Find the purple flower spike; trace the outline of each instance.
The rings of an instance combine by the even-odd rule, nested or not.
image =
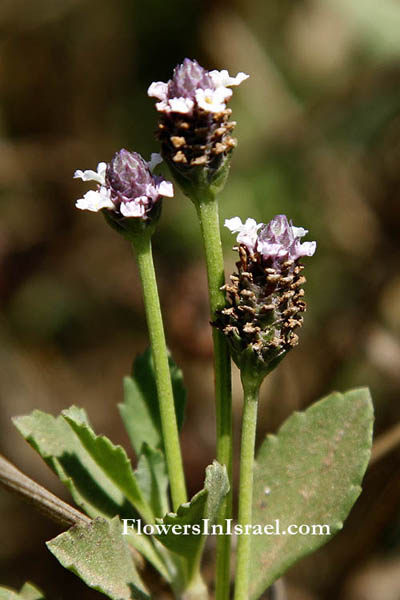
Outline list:
[[[167,82],[153,82],[148,89],[148,95],[157,99],[156,108],[160,115],[157,136],[161,144],[161,153],[186,194],[193,199],[193,192],[199,189],[212,188],[215,193],[221,190],[228,172],[230,155],[237,143],[231,134],[235,126],[234,122],[229,120],[232,111],[226,106],[232,95],[231,86],[237,86],[249,76],[239,72],[235,77],[231,77],[227,70],[218,70],[206,71],[197,61],[186,58],[183,63],[175,67],[172,78]]]
[[[238,233],[237,239],[238,243],[242,244],[246,247],[250,254],[258,253],[264,263],[279,269],[279,265],[287,261],[296,261],[300,258],[306,256],[311,256],[315,253],[316,247],[316,242],[305,242],[301,243],[300,239],[306,235],[308,231],[301,227],[296,227],[289,221],[285,215],[277,215],[267,224],[258,224],[252,219],[247,219],[243,225],[239,217],[235,217],[225,221],[225,226],[230,229],[233,233]]]
[[[185,58],[182,64],[175,67],[172,79],[168,83],[168,89],[167,96],[169,99],[183,97],[195,100],[195,94],[198,89],[213,89],[213,84],[212,79],[208,73],[196,60],[192,60]]]
[[[197,61],[186,58],[183,63],[175,68],[172,79],[167,82],[153,82],[148,89],[148,95],[159,100],[156,105],[157,111],[168,114],[172,113],[191,114],[197,110],[212,113],[222,113],[226,108],[226,102],[232,96],[232,92],[228,87],[238,85],[249,76],[243,73],[239,73],[232,78],[226,70],[218,71],[208,71],[201,67]]]
[[[285,215],[277,215],[266,225],[262,226],[258,236],[257,250],[262,256],[264,260],[271,259],[275,265],[280,261],[291,260],[295,261],[304,256],[311,256],[315,253],[316,247],[316,242],[307,242],[301,243],[300,238],[306,235],[308,231],[300,227],[294,227],[291,222],[289,223]]]
[[[301,238],[308,233],[304,228],[293,226],[284,215],[277,215],[267,224],[259,224],[253,219],[247,219],[244,224],[238,216],[225,221],[225,225],[232,232],[237,234],[239,260],[236,264],[238,273],[232,274],[230,283],[225,286],[227,306],[219,312],[214,325],[220,328],[228,338],[232,356],[239,367],[254,370],[254,376],[262,378],[279,363],[289,350],[298,344],[298,336],[294,331],[302,325],[303,319],[302,314],[306,309],[303,286],[306,280],[302,273],[304,268],[299,261],[303,256],[312,256],[316,249],[316,242],[300,242]]]
[[[137,153],[123,149],[116,153],[110,163],[99,163],[97,171],[76,171],[74,177],[87,181],[94,181],[98,184],[96,190],[91,190],[75,203],[77,208],[97,212],[105,208],[118,218],[139,218],[145,221],[152,209],[162,196],[173,197],[173,185],[161,177],[152,174],[152,169],[163,159],[157,154],[153,154],[149,164]]]

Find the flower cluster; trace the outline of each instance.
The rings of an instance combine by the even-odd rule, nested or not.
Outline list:
[[[289,260],[295,261],[304,256],[311,256],[315,253],[316,247],[316,242],[305,242],[301,243],[300,239],[306,235],[308,231],[301,227],[295,227],[291,222],[289,223],[285,215],[277,215],[267,225],[263,224],[257,224],[255,220],[250,218],[243,224],[238,216],[225,221],[225,226],[233,233],[237,233],[237,242],[244,245],[250,254],[258,253],[262,258],[266,262],[270,261],[271,265],[278,269],[282,262]]]
[[[161,143],[162,155],[174,171],[188,177],[188,173],[199,168],[203,174],[206,168],[208,182],[212,182],[215,175],[224,165],[228,156],[237,143],[230,135],[236,123],[228,121],[232,111],[226,105],[232,94],[231,86],[237,86],[249,76],[241,72],[232,78],[226,70],[219,71],[215,70],[207,71],[195,61],[186,58],[183,63],[175,68],[172,79],[167,82],[153,82],[148,89],[148,95],[157,99],[156,107],[160,115],[158,130],[158,137]]]
[[[97,189],[88,191],[83,197],[76,202],[76,208],[96,212],[105,209],[118,218],[136,218],[147,220],[153,208],[163,196],[168,197],[173,197],[173,187],[171,182],[165,181],[162,176],[153,175],[152,171],[162,160],[159,154],[152,154],[150,162],[146,162],[138,153],[123,149],[116,153],[110,163],[99,162],[97,171],[89,170],[77,170],[73,177],[88,181],[93,181],[97,183]]]
[[[250,76],[240,72],[235,77],[231,77],[227,70],[217,71],[218,70],[206,71],[197,61],[186,58],[183,63],[175,68],[172,79],[167,82],[153,82],[148,89],[148,95],[159,100],[156,107],[159,112],[167,114],[173,113],[193,115],[196,110],[217,114],[223,112],[226,108],[226,103],[232,95],[232,90],[228,87],[238,85]]]
[[[303,286],[306,278],[302,275],[303,265],[298,261],[305,256],[312,256],[316,249],[316,243],[299,241],[309,232],[302,228],[293,226],[284,215],[278,215],[267,224],[257,224],[253,219],[249,219],[243,224],[238,217],[227,220],[224,225],[237,235],[239,258],[237,265],[238,272],[231,276],[231,283],[224,286],[227,300],[227,307],[221,310],[215,323],[229,339],[233,358],[238,365],[250,364],[252,369],[262,376],[269,372],[298,341],[298,335],[293,331],[302,325],[303,319],[301,315],[306,309]]]

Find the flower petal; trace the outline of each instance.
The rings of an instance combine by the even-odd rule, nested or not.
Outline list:
[[[163,100],[163,101],[156,103],[156,110],[159,112],[167,113],[171,112],[168,102]]]
[[[154,97],[162,101],[166,101],[167,99],[168,84],[163,82],[153,82],[149,87],[147,93],[149,97]]]
[[[250,76],[240,71],[234,78],[230,76],[227,70],[220,70],[222,71],[215,70],[211,70],[209,74],[216,88],[230,86],[236,86],[241,84],[245,80]]]
[[[194,103],[190,98],[179,97],[181,98],[173,98],[168,101],[168,104],[171,112],[181,113],[182,114],[187,114],[193,109]]]
[[[300,256],[313,256],[316,250],[317,245],[315,241],[311,242],[304,242],[299,246],[299,250],[302,254],[299,253]]]
[[[210,89],[197,89],[195,93],[196,100],[199,107],[203,110],[207,112],[218,113],[223,112],[226,108],[225,101],[231,97],[232,93],[228,88],[220,87],[214,90]]]
[[[231,233],[238,233],[237,238],[238,243],[246,245],[249,250],[254,250],[257,242],[258,235],[258,231],[263,224],[258,224],[253,218],[248,218],[244,224],[239,217],[235,217],[225,221],[225,226],[233,232]]]
[[[91,211],[92,212],[98,212],[104,208],[114,209],[115,207],[111,199],[111,195],[110,190],[106,189],[105,187],[101,187],[98,191],[92,190],[88,191],[81,199],[77,200],[75,205],[78,209]]]
[[[157,186],[157,190],[160,196],[168,197],[172,198],[174,195],[174,190],[173,185],[170,181],[162,180]]]
[[[284,248],[281,244],[277,243],[271,243],[267,241],[262,241],[258,240],[257,245],[257,250],[263,257],[265,261],[269,258],[273,258],[286,256],[288,254],[288,250]]]
[[[235,233],[239,231],[243,226],[241,219],[238,217],[234,217],[229,219],[225,219],[224,224],[224,226],[228,228],[232,233]]]
[[[95,181],[101,185],[105,185],[106,162],[100,162],[97,167],[97,171],[89,170],[84,171],[80,170],[75,171],[74,178],[79,178],[85,181]]]
[[[148,196],[141,196],[130,202],[121,203],[120,207],[120,211],[123,216],[128,217],[143,217],[145,214],[147,205],[149,201]]]
[[[300,238],[305,236],[308,232],[309,231],[301,227],[296,227],[292,225],[292,230],[294,237]]]
[[[262,225],[257,223],[254,219],[248,218],[245,223],[242,227],[237,237],[238,242],[247,246],[249,250],[254,250],[257,242],[258,230]]]

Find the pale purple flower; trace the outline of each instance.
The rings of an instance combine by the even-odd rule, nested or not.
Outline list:
[[[276,268],[279,264],[289,260],[296,261],[300,258],[306,256],[311,256],[315,253],[316,247],[316,242],[305,242],[301,243],[300,239],[308,233],[306,229],[293,226],[292,221],[289,222],[285,215],[277,215],[267,224],[258,224],[252,219],[247,219],[244,225],[239,218],[235,217],[225,221],[225,226],[234,233],[238,233],[237,238],[237,242],[244,245],[252,255],[256,252],[262,257],[263,261],[271,263],[272,266]]]
[[[253,219],[247,219],[244,224],[238,216],[225,221],[225,226],[237,235],[239,259],[236,263],[237,271],[231,275],[230,282],[221,288],[226,294],[226,306],[217,311],[217,317],[213,323],[227,338],[232,357],[240,369],[250,370],[261,379],[280,362],[290,349],[298,345],[299,337],[295,332],[303,325],[303,314],[306,309],[303,286],[306,280],[303,274],[304,266],[299,260],[302,256],[312,256],[316,249],[316,242],[301,242],[301,238],[309,232],[303,228],[294,226],[285,215],[277,215],[268,224],[258,223]]]
[[[257,224],[254,219],[248,218],[244,224],[239,217],[234,217],[230,219],[226,219],[224,225],[233,233],[238,233],[237,238],[237,242],[240,244],[244,244],[252,253],[255,249],[258,237],[258,231],[262,226],[262,224]]]
[[[97,170],[76,171],[73,177],[88,181],[93,181],[97,183],[97,189],[88,191],[83,197],[76,202],[76,208],[97,212],[103,209],[107,209],[123,217],[130,217],[146,219],[147,215],[154,205],[162,196],[173,197],[173,188],[172,183],[165,180],[162,176],[153,175],[152,171],[162,160],[159,154],[152,154],[151,159],[148,163],[137,153],[122,149],[116,153],[110,163],[99,163]]]
[[[153,82],[148,89],[148,95],[159,100],[156,105],[158,111],[167,114],[171,113],[192,114],[196,108],[206,112],[219,114],[226,109],[226,103],[232,95],[232,90],[228,87],[238,85],[250,76],[240,72],[235,77],[231,77],[227,70],[218,71],[216,70],[208,71],[199,65],[197,61],[186,58],[183,62],[175,68],[172,79],[167,82]]]

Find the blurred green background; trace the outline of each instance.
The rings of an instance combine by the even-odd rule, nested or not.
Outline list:
[[[72,179],[74,169],[93,168],[123,146],[148,156],[158,148],[154,136],[157,114],[145,91],[152,80],[168,80],[175,65],[188,55],[207,67],[247,72],[252,77],[236,90],[231,104],[239,145],[234,155],[229,182],[221,197],[221,218],[250,216],[264,222],[282,211],[310,231],[309,240],[317,239],[318,251],[306,267],[308,310],[300,344],[263,386],[259,434],[275,430],[293,410],[302,409],[331,390],[370,385],[376,408],[376,436],[388,434],[399,437],[400,340],[399,209],[400,175],[400,6],[397,0],[198,1],[68,0],[2,0],[0,7],[1,46],[0,163],[0,412],[1,451],[32,477],[67,499],[55,477],[15,431],[9,418],[39,408],[54,414],[73,403],[86,407],[96,430],[129,447],[115,407],[122,395],[121,377],[129,372],[134,355],[146,348],[147,336],[137,270],[128,244],[107,227],[101,216],[75,210],[74,203],[89,186]],[[169,346],[183,371],[189,392],[187,416],[183,432],[184,457],[191,493],[201,488],[205,467],[215,455],[212,353],[201,242],[193,206],[185,197],[164,201],[163,217],[154,239],[154,250]],[[324,548],[292,568],[286,579],[289,600],[400,600],[400,452],[395,448],[380,455],[367,473],[364,492],[341,533]],[[0,582],[19,588],[27,578],[41,586],[49,599],[102,598],[66,573],[46,550],[43,543],[60,530],[5,492],[0,493]],[[234,268],[233,237],[224,231],[227,273]],[[234,370],[235,427],[238,433],[241,406],[240,387]],[[212,544],[205,562],[206,572],[213,572]]]

